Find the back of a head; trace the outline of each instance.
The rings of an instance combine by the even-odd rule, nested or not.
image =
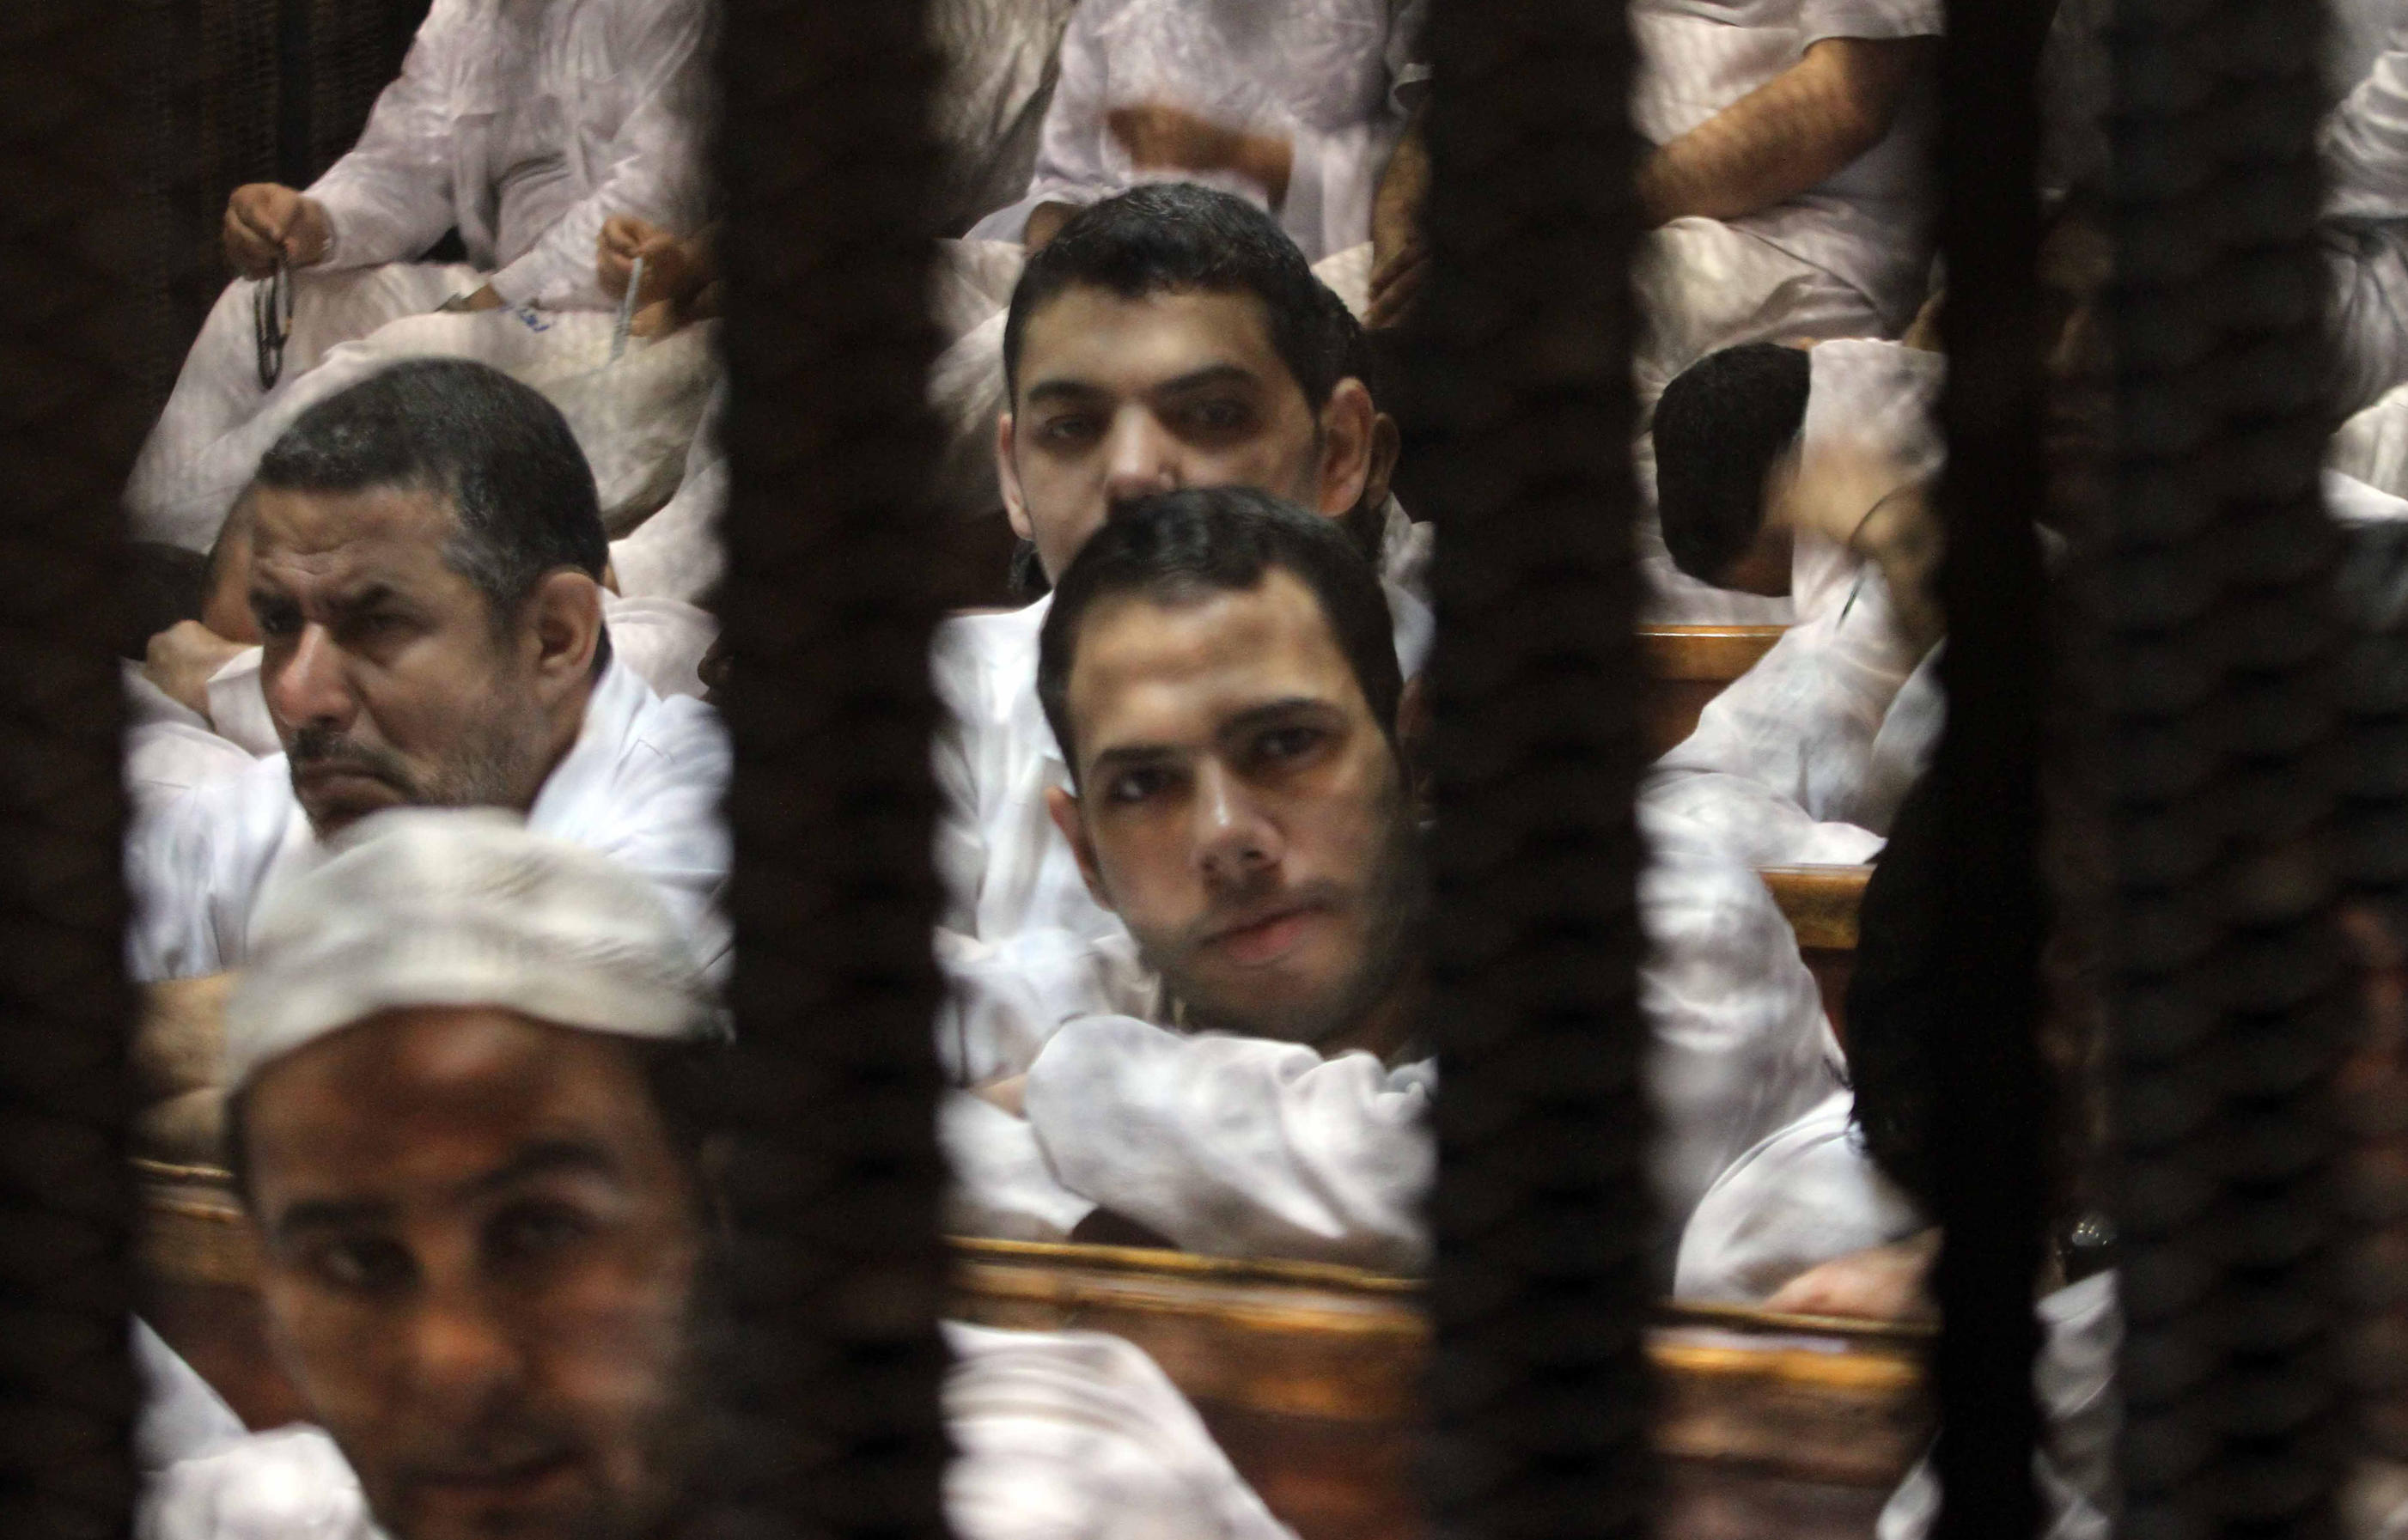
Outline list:
[[[1252,592],[1274,567],[1292,574],[1312,592],[1382,730],[1393,734],[1403,688],[1387,602],[1377,575],[1337,524],[1253,488],[1187,489],[1149,498],[1115,514],[1091,537],[1061,577],[1040,636],[1038,691],[1050,725],[1076,774],[1077,760],[1067,699],[1082,620],[1100,600],[1130,593],[1174,605],[1223,592]]]
[[[1769,342],[1746,344],[1709,354],[1689,366],[1668,385],[1656,406],[1653,429],[1657,474],[1657,501],[1663,538],[1678,568],[1699,580],[1714,584],[1749,548],[1762,529],[1766,478],[1775,462],[1796,440],[1804,421],[1812,367],[1806,350]]]
[[[1292,239],[1268,213],[1232,194],[1185,183],[1153,183],[1091,205],[1069,219],[1054,239],[1029,257],[1013,293],[1002,347],[1007,383],[1015,397],[1023,342],[1032,315],[1072,287],[1093,287],[1132,301],[1156,293],[1197,291],[1252,294],[1265,307],[1273,346],[1315,411],[1326,404],[1342,373],[1348,340],[1333,324],[1331,297]]]
[[[388,488],[426,492],[448,500],[458,525],[444,559],[484,594],[497,616],[510,616],[545,575],[566,567],[600,579],[609,555],[592,472],[564,417],[541,393],[486,365],[454,358],[400,362],[308,409],[263,456],[255,484],[280,490],[345,493]]]

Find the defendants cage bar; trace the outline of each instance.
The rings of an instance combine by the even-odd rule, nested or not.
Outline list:
[[[2122,0],[2113,33],[2116,251],[2108,306],[2120,435],[2071,566],[2098,596],[2097,722],[2078,748],[2098,767],[2113,863],[2104,930],[2114,1217],[2122,1233],[2128,1406],[2121,1521],[2136,1536],[2324,1533],[2333,1525],[2344,1418],[2333,1345],[2343,1329],[2329,1074],[2347,1045],[2347,975],[2331,928],[2345,891],[2326,839],[2342,795],[2329,522],[2314,500],[2324,434],[2313,245],[2315,10],[2300,0]],[[1440,0],[1431,44],[1434,288],[1410,354],[1410,392],[1431,440],[1420,470],[1440,535],[1435,960],[1443,1092],[1426,1490],[1437,1533],[1527,1537],[1640,1533],[1659,1485],[1651,1471],[1641,1332],[1649,1311],[1632,813],[1640,764],[1630,549],[1630,64],[1619,13],[1587,0]],[[728,234],[736,1003],[748,1073],[735,1290],[751,1352],[722,1493],[738,1533],[761,1535],[939,1535],[938,1184],[926,659],[935,518],[922,394],[934,337],[924,310],[934,181],[923,7],[904,0],[726,0],[719,156]],[[132,1196],[113,601],[123,562],[115,507],[151,397],[173,255],[133,233],[169,229],[150,135],[173,120],[127,64],[165,53],[164,7],[17,0],[0,16],[0,1535],[84,1540],[129,1532]],[[2042,568],[2031,89],[2046,0],[1952,4],[1944,78],[1952,703],[1941,771],[1958,878],[1945,897],[1957,1031],[1944,1071],[1940,1354],[1947,1533],[2027,1537],[2036,1521],[2030,1280],[2039,1256]],[[2398,806],[2380,776],[2351,785],[2358,817]]]

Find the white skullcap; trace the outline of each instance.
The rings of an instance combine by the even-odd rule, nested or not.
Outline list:
[[[376,814],[337,836],[324,863],[273,891],[254,919],[247,965],[226,1008],[224,1086],[238,1091],[266,1063],[379,1012],[424,1005],[493,1006],[556,1025],[660,1041],[716,1036],[722,1029],[684,931],[646,880],[599,853],[529,832],[517,815],[495,809],[401,808]]]

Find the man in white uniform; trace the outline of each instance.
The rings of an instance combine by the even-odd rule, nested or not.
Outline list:
[[[1420,544],[1384,492],[1395,448],[1362,381],[1345,367],[1354,325],[1281,231],[1258,208],[1198,187],[1146,186],[1084,211],[1030,263],[1015,293],[1003,351],[1011,391],[993,450],[1010,519],[1040,579],[1058,574],[1115,507],[1178,487],[1240,485],[1262,488],[1341,522],[1394,573],[1418,565]],[[936,749],[942,809],[937,848],[950,897],[939,947],[965,988],[945,1034],[950,1070],[964,1084],[1022,1070],[1045,1033],[1067,1015],[1128,1004],[1116,987],[1095,992],[1093,941],[1125,937],[1120,922],[1094,904],[1045,809],[1047,791],[1068,784],[1066,768],[1035,693],[1038,639],[1049,601],[1016,611],[955,619],[939,631],[932,664],[947,715]],[[1398,593],[1398,633],[1411,670],[1428,643],[1427,609]]]
[[[980,221],[971,235],[1043,246],[1075,209],[1150,179],[1203,181],[1243,195],[1272,210],[1312,262],[1369,241],[1374,191],[1404,123],[1392,94],[1412,43],[1393,0],[1082,0],[1062,40],[1059,80],[1045,120],[1034,175],[1022,200]]]
[[[1385,603],[1373,572],[1329,525],[1250,488],[1172,492],[1117,516],[1090,540],[1064,576],[1043,634],[1039,692],[1076,773],[1048,804],[1096,901],[1117,914],[1163,981],[1167,1005],[1153,1016],[1085,1016],[1055,1031],[1025,1075],[983,1089],[989,1101],[1021,1114],[1051,1175],[1076,1198],[1192,1250],[1307,1258],[1410,1272],[1427,1261],[1427,1231],[1419,1208],[1434,1162],[1425,1115],[1435,1082],[1422,1024],[1427,895],[1412,748],[1420,713],[1397,664]],[[1793,939],[1755,874],[1667,828],[1639,896],[1655,948],[1641,977],[1651,1025],[1650,1087],[1662,1114],[1653,1174],[1672,1227],[1729,1159],[1831,1093],[1836,1051]]]
[[[1636,0],[1630,14],[1641,58],[1632,111],[1641,133],[1657,147],[1640,171],[1639,194],[1654,230],[1641,255],[1646,329],[1637,365],[1644,402],[1690,362],[1721,346],[1788,336],[1898,335],[1923,302],[1932,250],[1928,171],[1933,73],[1942,9],[1936,0]]]
[[[652,878],[702,939],[719,933],[711,906],[729,858],[717,806],[728,776],[728,747],[715,714],[697,699],[661,700],[611,649],[599,586],[606,552],[590,475],[561,416],[535,392],[477,364],[432,361],[398,364],[308,412],[264,460],[251,493],[251,609],[261,635],[260,697],[283,752],[236,777],[198,786],[136,827],[127,856],[137,915],[129,937],[134,972],[145,980],[208,975],[242,964],[251,913],[265,891],[319,859],[322,840],[366,813],[398,804],[493,805],[525,812],[537,829],[609,852]]]
[[[260,453],[298,410],[351,378],[376,356],[449,349],[504,364],[556,345],[546,334],[578,312],[592,313],[578,336],[609,330],[610,302],[595,282],[596,240],[608,217],[629,213],[681,232],[702,223],[705,190],[698,144],[707,118],[710,0],[436,0],[395,81],[384,90],[357,145],[305,192],[268,183],[237,188],[224,218],[227,257],[240,275],[211,313],[135,470],[127,493],[138,534],[204,550]],[[440,309],[457,311],[394,349],[351,349],[335,379],[307,383],[327,355],[400,320]],[[279,266],[290,269],[291,331],[273,378],[260,337]],[[466,264],[431,265],[417,259],[455,229],[467,250]]]
[[[1945,371],[1942,356],[1895,343],[1834,339],[1805,350],[1756,343],[1708,355],[1667,389],[1655,425],[1666,542],[1690,573],[1705,580],[1791,596],[1799,620],[1765,656],[1704,707],[1694,734],[1661,758],[1643,793],[1649,805],[1684,813],[1717,828],[1735,855],[1758,865],[1867,861],[1936,741],[1943,706],[1931,657],[1940,623],[1929,583],[1938,545],[1927,496],[1943,456],[1932,413]]]
[[[499,811],[401,809],[365,820],[326,863],[279,896],[263,915],[258,950],[226,1013],[231,1162],[257,1246],[270,1338],[318,1422],[249,1436],[157,1343],[143,1344],[166,1415],[150,1417],[140,1533],[151,1540],[447,1540],[508,1533],[527,1540],[656,1540],[715,1532],[709,1476],[727,1423],[712,1396],[716,1367],[745,1346],[711,1285],[725,1266],[708,1151],[720,1143],[702,1088],[724,1070],[724,1029],[678,921],[649,884],[601,855],[536,834]],[[1223,1458],[1191,1409],[1141,1351],[1098,1333],[1017,1333],[961,1326],[948,1331],[959,1361],[945,1385],[945,1417],[960,1453],[946,1479],[946,1515],[968,1540],[1070,1540],[1074,1536],[1283,1540],[1289,1535]]]

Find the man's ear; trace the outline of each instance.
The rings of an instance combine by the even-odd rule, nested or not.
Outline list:
[[[603,631],[602,589],[590,575],[571,569],[562,569],[542,578],[527,603],[533,624],[538,688],[558,692],[588,679]]]
[[[1327,517],[1343,516],[1362,502],[1373,466],[1376,413],[1369,390],[1359,378],[1341,378],[1320,417],[1323,443],[1316,511]]]
[[[1014,414],[1006,411],[998,415],[995,450],[998,483],[1010,524],[1015,535],[1023,540],[1033,540],[1033,524],[1029,517],[1023,490],[1019,482],[1013,455]]]
[[[1396,419],[1386,412],[1374,412],[1369,465],[1360,504],[1376,511],[1383,506],[1391,493],[1394,474],[1401,454],[1401,433]]]
[[[1079,802],[1074,793],[1058,787],[1049,787],[1046,792],[1048,813],[1071,850],[1090,896],[1102,907],[1112,911],[1114,906],[1103,884],[1092,842],[1081,818]]]

